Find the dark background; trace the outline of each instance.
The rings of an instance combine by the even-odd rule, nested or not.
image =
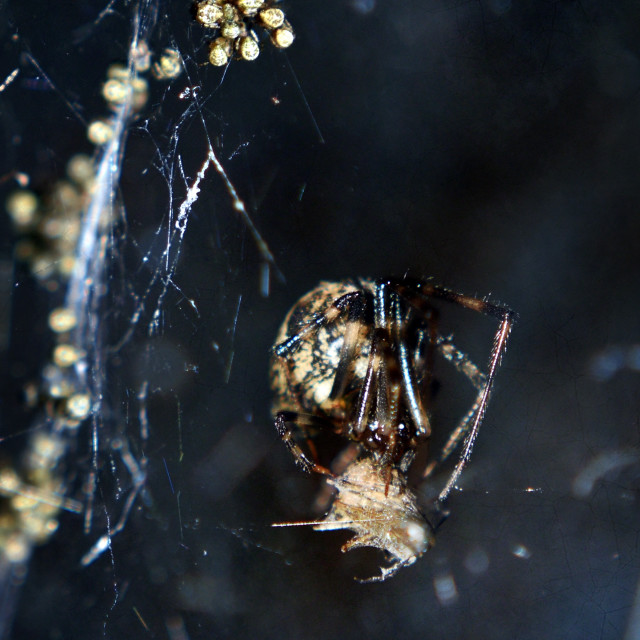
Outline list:
[[[255,63],[233,62],[225,72],[205,65],[207,35],[192,21],[189,1],[161,2],[151,48],[177,47],[187,71],[170,85],[153,84],[149,106],[131,129],[120,185],[126,223],[116,225],[105,316],[104,345],[113,345],[131,326],[132,292],[148,302],[146,313],[126,345],[108,359],[104,470],[98,495],[102,507],[90,536],[83,535],[81,517],[64,514],[56,537],[35,552],[17,605],[14,638],[475,638],[637,638],[638,527],[640,374],[623,364],[628,349],[639,342],[640,137],[640,11],[637,2],[461,2],[362,0],[324,2],[291,0],[284,5],[298,37],[286,55],[267,45]],[[272,529],[270,523],[314,518],[312,504],[320,482],[299,472],[270,423],[269,348],[287,309],[319,280],[406,274],[506,303],[520,314],[470,466],[448,502],[452,513],[438,533],[436,548],[384,584],[359,585],[351,578],[373,571],[378,555],[339,552],[344,536],[304,528]],[[20,67],[20,76],[0,95],[1,175],[23,170],[39,188],[62,175],[69,155],[89,148],[82,123],[104,112],[99,88],[109,63],[126,58],[134,7],[119,1],[96,23],[105,2],[37,2],[0,4],[1,77]],[[36,374],[47,352],[45,317],[52,300],[11,257],[13,238],[3,221],[3,291],[11,305],[11,322],[5,321],[3,425],[7,435],[29,428],[30,418],[17,402],[19,387]],[[181,159],[189,185],[205,158],[207,133],[284,275],[265,299],[259,291],[260,256],[218,176],[211,170],[188,224],[172,286],[161,302],[156,281],[170,217],[185,197],[185,182],[176,166]],[[149,459],[148,490],[109,552],[86,569],[78,561],[104,530],[104,510],[117,517],[130,480],[120,469],[110,476],[108,442],[120,428]],[[456,343],[481,364],[489,357],[493,320],[444,308],[442,325],[455,328]],[[468,384],[445,370],[434,410],[441,440],[469,400]],[[594,476],[591,491],[580,497],[572,487],[598,455],[628,453],[635,462]],[[149,384],[150,439],[140,443],[135,396],[145,379]],[[87,471],[88,435],[81,432],[67,462],[79,479]],[[456,593],[449,601],[435,592],[445,578],[455,581]],[[150,337],[147,326],[158,303],[162,312],[160,329]],[[427,496],[447,478],[442,474],[418,492]],[[180,93],[198,86],[198,109]],[[20,450],[20,437],[10,437],[7,451]]]

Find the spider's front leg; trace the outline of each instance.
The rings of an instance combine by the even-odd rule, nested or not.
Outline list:
[[[494,343],[489,362],[487,372],[484,376],[484,383],[469,414],[464,418],[458,428],[460,432],[456,440],[452,442],[456,434],[449,440],[453,449],[457,445],[457,441],[465,437],[460,457],[450,477],[438,498],[442,503],[447,498],[469,460],[491,393],[497,370],[505,353],[507,341],[514,323],[517,318],[517,314],[504,306],[491,304],[485,301],[464,296],[460,296],[456,303],[497,318],[501,321],[494,337]],[[461,369],[475,384],[481,378],[474,380],[472,363],[467,359],[465,367],[461,365]],[[445,448],[445,454],[447,450],[448,444]]]

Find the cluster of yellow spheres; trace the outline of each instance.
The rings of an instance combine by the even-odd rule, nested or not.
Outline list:
[[[132,112],[139,112],[147,102],[149,89],[148,82],[143,75],[150,70],[153,76],[159,80],[171,80],[179,76],[182,71],[182,64],[180,56],[176,50],[168,48],[163,51],[155,62],[151,63],[152,55],[145,41],[139,44],[133,59],[132,68],[119,64],[112,64],[107,71],[107,79],[102,88],[102,95],[107,105],[112,112],[116,112],[124,103],[129,102]],[[87,134],[89,140],[97,146],[105,145],[112,139],[114,131],[111,117],[95,119],[89,124]]]
[[[58,528],[58,512],[62,508],[77,512],[81,511],[81,505],[63,496],[63,478],[56,468],[66,448],[59,434],[38,432],[32,436],[28,453],[24,457],[20,476],[14,469],[7,467],[0,468],[0,493],[5,499],[0,504],[0,559],[4,562],[19,565],[27,560],[33,545],[44,543]]]
[[[196,17],[198,22],[206,28],[214,29],[220,34],[209,44],[209,62],[215,66],[225,66],[234,53],[241,59],[249,61],[255,60],[261,51],[255,28],[262,28],[269,33],[271,42],[278,48],[285,49],[291,45],[295,37],[291,24],[286,20],[284,12],[276,6],[277,0],[202,0],[196,4]]]
[[[25,563],[33,546],[44,543],[57,530],[59,510],[64,509],[80,512],[82,507],[77,501],[65,497],[65,479],[59,464],[67,449],[65,434],[74,431],[91,413],[91,399],[89,394],[77,389],[73,369],[86,355],[71,344],[71,334],[78,321],[72,309],[61,307],[49,313],[48,324],[56,339],[51,361],[43,368],[41,383],[26,387],[28,404],[44,406],[47,416],[54,423],[50,429],[37,430],[30,437],[27,447],[16,468],[4,465],[0,467],[0,561],[18,565]]]
[[[76,313],[68,307],[58,307],[48,315],[48,326],[55,339],[51,357],[42,370],[41,381],[26,385],[27,406],[43,408],[51,428],[36,430],[31,436],[21,460],[12,467],[0,463],[0,561],[18,565],[26,562],[33,546],[44,543],[58,528],[58,512],[63,508],[79,512],[82,506],[64,496],[64,477],[59,464],[66,450],[65,434],[75,431],[92,412],[92,401],[89,392],[77,384],[76,367],[82,367],[87,354],[74,345],[73,332],[79,322]],[[16,231],[23,236],[16,248],[17,257],[25,261],[36,278],[52,291],[71,275],[75,262],[75,251],[81,223],[81,217],[91,193],[94,180],[94,163],[88,156],[78,155],[72,158],[67,167],[67,179],[58,181],[42,200],[29,190],[16,191],[8,197],[6,207]]]
[[[18,565],[25,563],[34,545],[44,543],[58,528],[58,512],[63,508],[80,511],[80,505],[64,496],[64,477],[59,464],[66,450],[65,434],[74,431],[92,413],[91,395],[78,385],[75,367],[82,367],[86,354],[74,345],[73,332],[79,322],[74,309],[59,306],[48,315],[48,325],[54,340],[51,356],[42,371],[41,379],[26,386],[27,405],[43,409],[52,426],[46,429],[36,430],[30,437],[23,456],[12,466],[0,463],[0,561]],[[50,291],[54,291],[69,278],[75,267],[77,243],[81,225],[81,218],[91,196],[95,178],[95,165],[90,157],[78,153],[68,162],[66,178],[55,183],[49,192],[41,198],[27,188],[12,193],[7,200],[6,208],[15,230],[21,237],[16,246],[16,257],[25,262],[34,276]]]
[[[10,194],[5,204],[6,209],[12,221],[14,229],[21,238],[16,245],[16,257],[29,265],[31,273],[49,289],[57,289],[58,278],[67,279],[74,269],[76,246],[81,226],[81,216],[90,199],[94,183],[95,171],[92,159],[85,155],[79,154],[71,158],[67,166],[67,178],[57,181],[41,199],[33,191],[26,189],[18,190]]]

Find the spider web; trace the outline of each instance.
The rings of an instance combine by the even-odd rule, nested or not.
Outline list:
[[[74,153],[93,151],[85,139],[87,122],[107,112],[99,91],[111,62],[126,62],[133,37],[145,38],[156,55],[169,46],[179,53],[183,73],[171,82],[150,80],[150,98],[140,114],[122,118],[121,146],[108,161],[118,168],[117,181],[99,187],[114,215],[112,224],[94,230],[89,247],[95,285],[76,297],[93,324],[83,340],[93,355],[90,381],[101,395],[99,412],[70,439],[63,463],[68,496],[83,504],[82,513],[61,512],[59,530],[31,559],[23,574],[3,566],[2,620],[8,637],[161,637],[339,637],[633,638],[638,630],[638,376],[633,354],[639,331],[634,295],[639,290],[637,161],[639,52],[628,26],[637,22],[635,3],[621,3],[614,15],[593,2],[537,4],[535,9],[506,2],[386,2],[284,3],[298,39],[286,54],[265,45],[258,60],[217,70],[206,64],[208,34],[194,22],[189,1],[72,3],[16,2],[4,5],[0,120],[5,150],[1,172],[4,197],[26,173],[32,187],[45,191]],[[287,308],[320,280],[406,273],[433,277],[445,286],[507,303],[521,313],[470,465],[448,503],[452,514],[439,531],[435,549],[386,584],[366,587],[352,582],[381,558],[339,553],[344,537],[299,529],[271,530],[271,522],[309,519],[320,482],[297,471],[269,421],[268,350]],[[7,368],[3,373],[2,458],[18,457],[41,424],[16,401],[24,384],[39,377],[51,345],[45,316],[64,299],[64,290],[46,291],[13,256],[8,222],[3,241],[3,291],[13,307],[2,323]],[[487,361],[493,327],[490,320],[443,309],[443,327],[479,366]],[[444,371],[435,409],[436,426],[463,412],[470,395],[457,378]]]

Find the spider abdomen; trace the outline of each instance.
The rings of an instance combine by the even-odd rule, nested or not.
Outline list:
[[[326,418],[328,422],[342,424],[348,417],[367,370],[372,327],[364,322],[360,324],[356,351],[353,358],[349,363],[349,385],[338,397],[331,396],[347,328],[347,318],[342,316],[316,330],[305,339],[300,341],[285,355],[281,356],[276,352],[271,361],[271,384],[275,394],[273,408],[274,414],[283,411],[295,411]],[[332,282],[322,282],[298,301],[289,312],[280,328],[276,341],[280,346],[322,314],[337,300],[348,294],[359,291],[369,296],[374,285],[373,281],[365,280],[358,283],[352,281]]]

